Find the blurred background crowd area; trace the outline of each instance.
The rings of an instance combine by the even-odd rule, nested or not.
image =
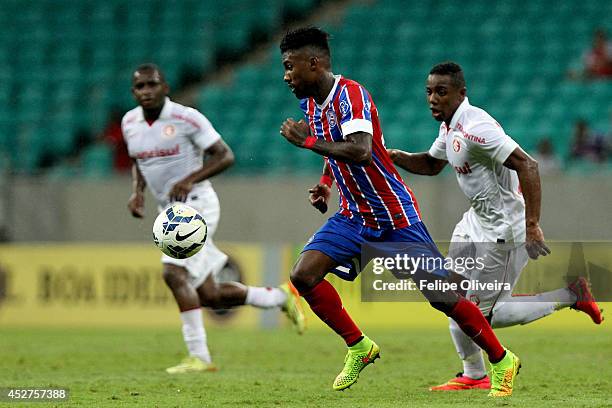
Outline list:
[[[612,170],[612,18],[612,2],[603,0],[522,1],[442,0],[435,2],[391,0],[367,1],[287,0],[178,0],[174,1],[152,0],[3,0],[0,9],[0,102],[0,163],[4,174],[41,175],[57,178],[100,178],[129,171],[131,163],[122,140],[120,122],[122,115],[134,106],[130,90],[131,73],[139,63],[154,62],[162,68],[172,89],[171,98],[202,110],[233,149],[237,159],[230,175],[315,174],[321,170],[321,158],[291,145],[277,135],[284,118],[301,116],[297,101],[285,85],[277,42],[288,27],[305,24],[319,25],[330,32],[334,71],[365,84],[378,106],[388,147],[417,151],[426,151],[437,134],[437,123],[430,117],[425,100],[424,85],[429,68],[440,61],[453,60],[464,66],[470,102],[485,109],[500,122],[506,131],[540,161],[541,173],[588,173]]]

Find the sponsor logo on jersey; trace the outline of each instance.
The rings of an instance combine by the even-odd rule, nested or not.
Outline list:
[[[175,147],[167,149],[157,149],[146,151],[136,153],[136,159],[145,159],[158,157],[162,157],[178,155],[180,152],[180,148],[179,144],[176,144]]]
[[[463,127],[461,123],[457,123],[456,127],[463,136],[465,139],[481,144],[485,144],[486,142],[485,138],[472,135],[464,131]]]
[[[454,166],[454,168],[458,174],[467,174],[472,173],[472,171],[468,162],[465,162],[463,166],[462,167],[456,166]]]
[[[162,135],[164,138],[171,139],[175,137],[176,135],[176,130],[175,126],[170,124],[165,126],[164,127],[162,131]]]

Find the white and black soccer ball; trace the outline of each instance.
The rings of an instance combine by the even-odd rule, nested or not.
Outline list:
[[[176,203],[161,212],[157,217],[153,226],[153,240],[157,247],[165,254],[173,258],[182,259],[192,256],[202,249],[207,237],[207,226],[205,221],[201,215],[193,208],[187,205],[180,203]]]

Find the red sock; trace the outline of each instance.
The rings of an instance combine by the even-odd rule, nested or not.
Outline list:
[[[352,345],[357,342],[362,335],[362,331],[358,328],[342,305],[342,301],[334,287],[328,281],[324,280],[318,284],[309,292],[302,295],[316,315],[331,328],[344,339],[347,345]]]
[[[487,353],[490,361],[495,363],[499,361],[503,358],[505,351],[497,338],[490,325],[483,315],[479,308],[471,302],[464,298],[460,298],[449,316],[454,319],[463,331],[479,346]]]

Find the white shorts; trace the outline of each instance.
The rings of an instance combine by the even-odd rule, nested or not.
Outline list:
[[[523,269],[527,264],[529,258],[524,243],[509,243],[479,242],[474,240],[474,236],[483,237],[475,228],[480,228],[469,221],[468,217],[464,217],[456,226],[451,239],[448,256],[451,260],[460,257],[469,257],[482,260],[483,267],[469,270],[455,272],[474,282],[478,281],[479,284],[494,283],[500,287],[492,290],[480,288],[469,289],[466,294],[466,298],[478,305],[484,315],[488,316],[497,302],[511,295]],[[500,286],[508,282],[511,289],[507,290]]]
[[[164,254],[161,258],[162,263],[176,265],[184,268],[188,271],[191,285],[196,288],[200,286],[208,277],[212,272],[213,276],[223,268],[228,260],[228,256],[217,248],[213,241],[213,237],[219,222],[220,214],[220,207],[218,198],[212,187],[193,189],[185,203],[200,212],[207,225],[207,238],[205,244],[199,252],[191,257],[184,259],[175,259]]]

